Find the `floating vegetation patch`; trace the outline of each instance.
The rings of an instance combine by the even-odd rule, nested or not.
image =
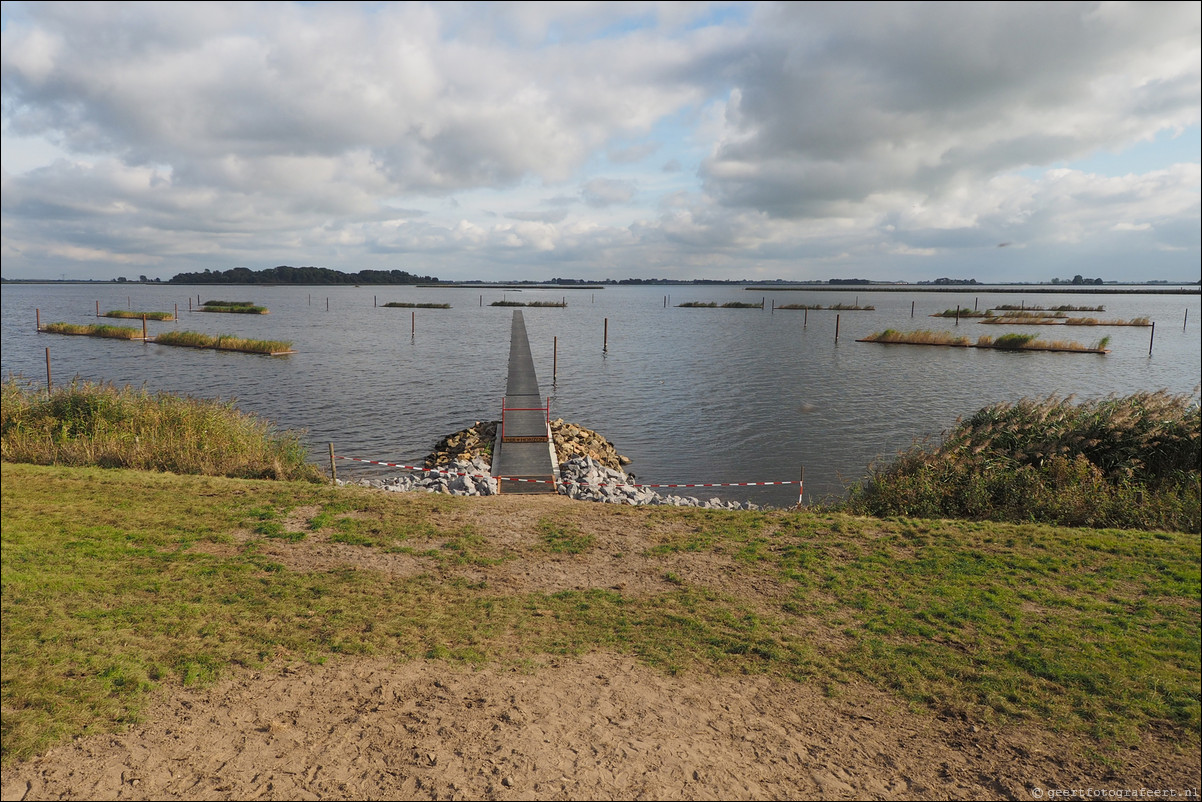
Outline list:
[[[159,321],[171,321],[175,319],[174,315],[169,312],[142,312],[126,310],[111,310],[100,316],[110,318],[133,319],[143,319]]]
[[[521,302],[504,300],[493,302],[489,305],[497,307],[536,307],[563,308],[567,306],[565,302],[542,302],[538,301],[530,302]]]
[[[817,304],[812,305],[808,304],[789,304],[776,306],[775,309],[798,310],[818,310],[841,311],[875,311],[875,305],[842,304],[842,303],[837,304],[825,306]]]
[[[1030,314],[1023,315],[1017,314],[1009,314],[999,317],[989,317],[978,322],[993,325],[1058,325],[1081,326],[1121,326],[1148,327],[1152,325],[1151,319],[1145,317],[1135,318],[1128,320],[1106,320],[1090,317],[1068,317],[1063,313],[1059,313],[1053,317],[1047,317]]]
[[[686,302],[678,305],[678,308],[742,308],[763,309],[763,303],[739,302],[728,302],[721,304],[714,302]]]
[[[1036,335],[1014,333],[1003,335],[995,339],[987,335],[980,337],[974,345],[967,337],[952,334],[948,332],[923,330],[907,332],[900,332],[892,329],[888,329],[857,340],[857,342],[870,342],[887,344],[934,345],[958,347],[970,347],[1006,350],[1108,353],[1106,346],[1109,342],[1109,338],[1105,338],[1096,345],[1088,346],[1076,342],[1058,341],[1047,342],[1036,339]]]
[[[940,345],[944,346],[967,347],[971,346],[969,338],[942,331],[923,330],[904,332],[891,329],[869,335],[857,341],[862,342],[873,342],[887,344]]]
[[[442,309],[447,309],[451,308],[450,304],[398,302],[390,302],[381,305],[386,308],[419,308]]]
[[[247,301],[206,300],[199,311],[210,312],[245,314],[268,314],[269,310],[264,307],[255,305],[253,302]]]
[[[131,340],[142,339],[142,330],[134,328],[101,324],[73,324],[62,322],[55,322],[44,326],[39,330],[50,333]]]
[[[280,355],[294,353],[291,341],[255,340],[227,335],[212,335],[196,332],[183,331],[185,332],[165,332],[152,339],[154,343],[165,345],[231,351],[268,355]]]
[[[1031,311],[1036,312],[1041,311],[1064,312],[1101,312],[1105,311],[1105,306],[1084,306],[1062,305],[1053,307],[1029,306],[1019,305],[1000,305],[993,307],[994,310],[1001,311]]]
[[[990,318],[993,314],[991,310],[986,310],[982,312],[963,308],[957,308],[953,309],[948,309],[938,313],[931,314],[930,317],[949,318]]]

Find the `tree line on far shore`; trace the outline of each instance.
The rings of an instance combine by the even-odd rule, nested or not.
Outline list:
[[[334,284],[360,284],[379,285],[439,283],[436,277],[415,275],[402,270],[366,270],[350,273],[327,268],[279,266],[256,271],[243,267],[237,267],[227,270],[180,273],[169,279],[168,283],[181,284],[296,284],[311,285]]]

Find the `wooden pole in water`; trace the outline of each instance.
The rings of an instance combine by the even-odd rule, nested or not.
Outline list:
[[[912,302],[911,317],[913,318],[915,314],[915,303],[913,300]]]
[[[98,300],[95,302],[96,306],[96,317],[99,318],[99,304]]]
[[[808,326],[808,308],[804,310],[803,321],[803,329]]]
[[[373,295],[373,308],[377,308],[378,307],[377,300],[377,296]]]
[[[482,299],[483,301],[483,297],[481,294],[479,297],[479,306],[481,307],[483,306]]]
[[[1185,311],[1185,315],[1183,325],[1183,332],[1186,328],[1188,323],[1188,306]]]
[[[142,317],[143,339],[145,343],[147,336],[147,322],[146,324],[147,318],[146,313],[143,313]]]
[[[1155,323],[1153,320],[1151,327],[1150,339],[1149,344],[1149,356],[1153,355],[1152,354],[1154,337],[1155,329]]]
[[[326,303],[326,310],[328,313],[329,309],[329,300],[327,296]]]
[[[555,383],[557,372],[557,336],[553,338],[553,384]]]
[[[40,309],[35,309],[35,331],[41,331],[40,320]]]
[[[51,389],[51,371],[50,352],[50,348],[46,347],[45,351],[46,365],[47,387],[48,396],[50,395]]]
[[[979,298],[974,298],[974,312],[979,310]]]
[[[173,319],[177,321],[178,321],[178,304],[177,302],[174,306],[174,315]]]
[[[771,314],[774,314],[775,306],[775,298],[771,306]]]
[[[799,492],[799,497],[798,504],[799,506],[803,504],[804,486],[804,466],[802,466],[800,471]]]
[[[329,453],[332,481],[332,485],[337,483],[337,478],[335,458],[334,447],[332,441],[329,444]]]
[[[959,316],[960,308],[957,303],[955,318],[955,325],[959,326],[958,325],[959,321]]]
[[[840,319],[840,315],[837,314],[836,318],[835,341],[837,344],[839,337]]]
[[[415,335],[415,312],[411,312],[411,335]]]
[[[608,318],[604,318],[604,323],[603,346],[603,352],[607,352],[608,326]]]

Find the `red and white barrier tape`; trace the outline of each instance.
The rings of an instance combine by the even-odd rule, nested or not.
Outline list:
[[[450,476],[468,476],[474,478],[488,478],[513,482],[571,484],[586,486],[607,487],[664,488],[732,487],[749,486],[766,486],[800,484],[800,481],[780,481],[721,483],[663,484],[636,484],[599,483],[595,485],[573,480],[562,480],[549,482],[545,480],[503,477],[497,477],[487,474],[472,474],[461,472],[454,472],[433,468],[428,468],[336,455],[336,459],[352,461],[425,473],[438,473]]]

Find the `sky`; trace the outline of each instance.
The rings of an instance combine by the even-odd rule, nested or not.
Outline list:
[[[4,2],[2,6],[2,211],[0,269],[6,279],[167,279],[180,272],[283,265],[406,271],[447,280],[660,279],[929,281],[947,276],[989,282],[1041,282],[1078,275],[1110,281],[1200,280],[1202,3],[1161,3],[846,3],[672,2],[390,3]]]

